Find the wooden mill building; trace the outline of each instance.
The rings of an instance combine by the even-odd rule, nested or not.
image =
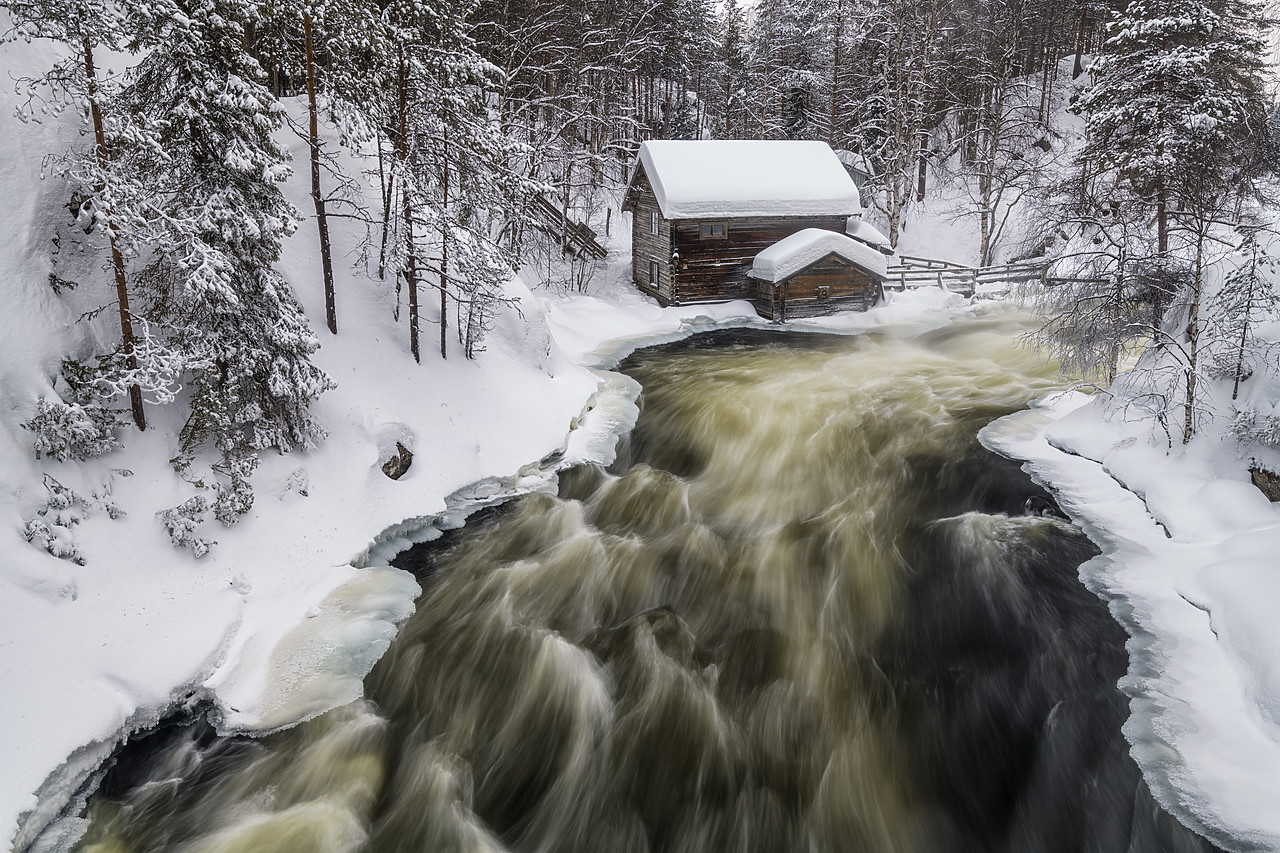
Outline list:
[[[666,305],[750,298],[761,315],[779,320],[849,308],[866,309],[880,296],[888,250],[877,232],[862,222],[858,189],[832,149],[823,142],[734,140],[700,141],[655,140],[642,143],[622,207],[633,214],[633,280],[638,288]],[[790,239],[812,231],[804,239]]]

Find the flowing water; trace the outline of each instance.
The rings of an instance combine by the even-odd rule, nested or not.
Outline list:
[[[981,448],[977,429],[1060,383],[1050,367],[1018,349],[1016,317],[973,320],[912,339],[887,334],[842,338],[745,332],[715,333],[635,355],[623,367],[643,384],[642,417],[609,471],[587,465],[562,473],[559,494],[520,498],[438,542],[401,555],[426,589],[418,610],[366,682],[366,699],[269,738],[218,738],[202,722],[172,725],[126,749],[89,804],[85,851],[653,851],[1012,851],[1197,851],[1213,849],[1154,805],[1120,735],[1128,706],[1114,686],[1126,669],[1123,632],[1077,579],[1077,565],[1097,552],[1015,465]]]

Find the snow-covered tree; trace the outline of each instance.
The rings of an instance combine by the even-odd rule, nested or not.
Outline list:
[[[1076,105],[1086,118],[1087,134],[1082,156],[1097,173],[1111,173],[1134,188],[1133,196],[1155,215],[1160,251],[1169,250],[1170,218],[1189,194],[1218,193],[1233,188],[1244,160],[1266,128],[1266,103],[1263,93],[1263,8],[1257,0],[1132,0],[1107,23],[1108,38],[1102,55],[1090,68],[1095,80]]]
[[[1241,382],[1250,377],[1255,369],[1275,360],[1268,344],[1257,337],[1258,326],[1271,319],[1280,305],[1280,262],[1274,242],[1275,236],[1264,229],[1252,228],[1245,231],[1244,238],[1235,251],[1232,260],[1234,268],[1214,295],[1211,313],[1216,320],[1212,333],[1218,345],[1214,348],[1213,359],[1217,374],[1232,381],[1232,402],[1238,400]]]
[[[188,459],[203,445],[218,449],[233,487],[246,478],[258,450],[311,447],[323,434],[309,407],[333,382],[309,360],[318,345],[290,288],[274,268],[283,238],[295,228],[298,212],[286,202],[277,184],[289,175],[285,154],[271,137],[281,124],[281,107],[259,80],[260,68],[245,52],[243,24],[255,15],[251,0],[153,0],[137,11],[138,43],[148,52],[132,73],[120,101],[133,125],[146,131],[120,154],[133,174],[144,175],[149,202],[150,255],[138,278],[145,314],[168,329],[170,345],[190,357],[190,414],[181,433],[181,454]]]
[[[849,134],[853,145],[871,168],[874,187],[873,204],[887,220],[890,244],[896,246],[905,213],[914,199],[919,169],[919,161],[937,117],[936,101],[944,69],[940,60],[944,26],[941,4],[934,0],[905,0],[872,5],[857,43],[861,67],[859,76],[844,93],[852,118]]]
[[[521,206],[521,199],[533,186],[506,166],[516,160],[515,144],[490,109],[502,73],[478,54],[462,7],[442,1],[397,0],[388,4],[381,18],[396,52],[383,109],[394,144],[395,203],[400,213],[387,219],[401,224],[392,265],[402,273],[407,287],[411,352],[419,361],[419,287],[432,276],[439,298],[440,352],[446,358],[450,313],[454,313],[466,356],[476,353],[502,285],[517,265],[500,245],[496,235],[509,210]]]
[[[98,76],[96,51],[118,49],[130,38],[130,10],[113,0],[6,0],[0,6],[7,9],[19,37],[49,39],[64,43],[70,56],[45,73],[39,82],[55,89],[55,103],[64,106],[66,97],[87,115],[93,132],[92,149],[72,153],[65,162],[64,174],[72,180],[81,218],[105,236],[114,278],[124,366],[136,371],[134,321],[126,264],[121,227],[127,228],[135,216],[127,209],[131,176],[123,173],[114,160],[112,132],[115,126],[108,102],[111,96]],[[133,420],[139,429],[147,427],[142,396],[137,385],[128,389]]]

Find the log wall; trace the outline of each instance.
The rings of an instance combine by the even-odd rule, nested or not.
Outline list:
[[[832,254],[788,279],[776,284],[762,280],[753,282],[756,286],[754,296],[757,313],[768,319],[782,321],[794,318],[824,315],[844,310],[869,310],[882,295],[881,284],[877,278]]]
[[[673,249],[672,240],[672,224],[662,216],[656,197],[649,182],[641,169],[629,191],[628,206],[632,209],[633,249],[633,280],[637,288],[648,294],[656,297],[665,305],[675,301],[672,294],[671,258]],[[649,282],[649,261],[658,261],[658,284],[656,290]],[[655,237],[651,230],[651,214],[657,212],[660,232]]]
[[[805,228],[817,228],[844,233],[846,216],[804,216],[786,217],[690,220],[674,220],[674,248],[680,261],[674,277],[674,301],[681,303],[754,298],[756,285],[746,277],[755,256],[778,241]],[[722,238],[700,236],[701,224],[726,223],[726,235]]]

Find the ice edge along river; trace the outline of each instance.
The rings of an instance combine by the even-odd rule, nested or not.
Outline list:
[[[1116,478],[1104,463],[1122,464],[1111,454],[1096,462],[1077,451],[1083,445],[1126,448],[1119,428],[1106,422],[1093,398],[1077,392],[1064,392],[1034,401],[1030,408],[995,421],[979,433],[987,448],[1023,463],[1024,470],[1057,497],[1061,507],[1103,552],[1080,567],[1081,580],[1105,601],[1128,634],[1129,672],[1119,686],[1130,699],[1131,714],[1123,730],[1133,755],[1157,801],[1180,820],[1226,850],[1280,850],[1280,811],[1275,808],[1280,768],[1280,746],[1259,709],[1260,693],[1250,682],[1239,657],[1223,639],[1221,625],[1200,582],[1200,572],[1222,558],[1223,549],[1257,535],[1276,540],[1278,528],[1263,523],[1256,529],[1180,541],[1141,497]],[[1146,488],[1183,501],[1187,509],[1204,496],[1175,474],[1184,460],[1170,457],[1163,472],[1148,466]]]

